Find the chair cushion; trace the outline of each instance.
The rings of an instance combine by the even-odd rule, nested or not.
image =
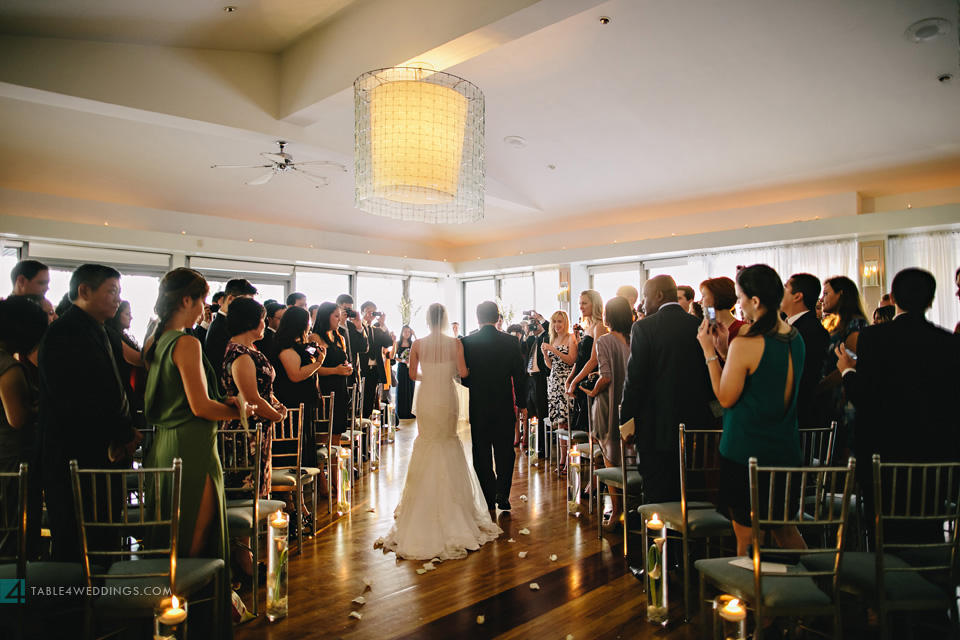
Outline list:
[[[781,608],[829,606],[832,598],[818,588],[812,577],[782,577],[765,575],[762,580],[763,598],[764,606]],[[742,596],[750,602],[756,602],[753,571],[729,564],[733,558],[724,558],[702,559],[695,562],[695,568],[709,578],[723,590]],[[788,573],[809,570],[801,563],[794,567],[788,567]]]
[[[282,469],[278,471],[274,471],[270,478],[270,486],[275,487],[293,487],[297,486],[297,476],[292,469]]]
[[[594,474],[598,480],[610,486],[621,488],[622,480],[622,473],[620,468],[615,467],[594,470]],[[639,495],[642,490],[642,478],[638,471],[634,469],[627,469],[627,492],[633,495]]]
[[[690,502],[688,510],[688,535],[697,535],[703,537],[715,536],[728,534],[732,535],[733,531],[730,520],[720,515],[710,503],[698,502]],[[653,503],[642,505],[638,508],[638,512],[644,518],[648,518],[656,513],[669,529],[682,532],[683,528],[682,510],[680,501],[670,503]]]
[[[304,475],[313,476],[319,475],[321,473],[321,469],[313,467],[301,467],[301,471]]]
[[[589,442],[584,442],[576,445],[576,449],[583,455],[588,455],[590,450],[590,446]],[[601,451],[601,447],[597,444],[593,444],[594,455],[598,455]]]
[[[878,599],[878,589],[875,554],[871,552],[845,552],[842,559],[839,580],[842,591],[851,592],[873,603]],[[885,571],[885,582],[886,600],[899,603],[943,600],[949,597],[947,593],[918,573],[907,571]],[[829,568],[831,558],[825,554],[821,556],[804,556],[803,563],[811,569],[822,570]],[[908,567],[906,561],[890,554],[884,554],[884,565],[886,569]]]
[[[26,567],[26,580],[29,587],[44,588],[76,587],[80,588],[87,587],[82,565],[77,563],[41,561],[39,562],[27,562]],[[0,565],[0,579],[16,579],[16,563]],[[98,565],[91,565],[92,574],[103,573],[104,569]],[[44,600],[50,597],[57,597],[57,595],[48,596],[44,595]],[[69,597],[79,596],[84,594],[78,593]],[[29,590],[27,595],[29,603],[30,595]]]
[[[243,530],[250,530],[253,526],[252,517],[251,500],[248,499],[244,500],[227,500],[227,512],[228,530],[233,531],[238,529]],[[264,499],[259,500],[259,518],[261,522],[266,521],[270,514],[282,509],[287,505],[283,501]]]
[[[113,588],[110,592],[95,599],[94,606],[99,615],[118,615],[126,617],[135,612],[144,615],[152,615],[154,606],[163,596],[155,588],[164,589],[169,587],[169,579],[165,577],[137,578],[121,578],[106,578],[105,586]],[[224,563],[222,559],[204,558],[178,558],[174,591],[187,597],[212,581],[219,571],[224,571]],[[140,573],[160,573],[169,571],[169,560],[165,558],[115,562],[108,571],[109,576],[124,576]],[[134,587],[139,588],[139,595],[134,595]]]

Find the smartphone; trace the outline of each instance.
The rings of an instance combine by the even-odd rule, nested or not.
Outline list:
[[[714,326],[717,324],[716,312],[715,307],[709,306],[705,308],[707,316],[709,325]]]
[[[317,353],[317,351],[316,347],[310,346],[309,346],[305,348],[305,351],[310,354],[313,355]]]
[[[844,345],[844,350],[847,354],[853,361],[857,361],[858,358],[856,353],[855,353],[845,346]]]

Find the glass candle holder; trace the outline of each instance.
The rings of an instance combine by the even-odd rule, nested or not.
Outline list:
[[[713,616],[714,636],[715,640],[743,640],[747,639],[746,630],[746,623],[747,611],[742,601],[730,594],[722,594],[713,600]]]
[[[393,443],[395,440],[396,428],[394,419],[395,411],[395,406],[392,404],[388,404],[387,409],[387,415],[388,419],[387,428],[387,443]]]
[[[270,517],[268,524],[268,542],[269,548],[267,562],[267,576],[266,580],[267,594],[266,616],[270,622],[286,617],[288,610],[288,551],[289,517],[284,511],[279,510]]]
[[[651,518],[645,521],[644,530],[644,547],[646,551],[646,559],[647,611],[647,622],[661,626],[665,626],[668,621],[667,540],[664,524],[655,512]]]
[[[535,417],[529,419],[527,425],[528,431],[527,436],[529,464],[536,466],[538,459],[538,419]]]
[[[337,493],[338,497],[337,510],[341,515],[350,511],[351,505],[351,453],[349,449],[345,447],[340,447],[337,456]]]
[[[186,640],[187,634],[188,602],[182,598],[171,596],[162,599],[154,608],[154,640]]]
[[[568,453],[567,490],[568,513],[575,516],[579,515],[580,511],[581,475],[581,452],[577,449],[577,445],[571,441]]]
[[[370,457],[370,470],[375,471],[380,468],[380,432],[381,434],[380,416],[370,424],[370,429],[367,433],[367,451]]]

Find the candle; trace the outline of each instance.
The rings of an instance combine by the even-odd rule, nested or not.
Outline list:
[[[651,519],[647,523],[647,528],[653,530],[659,531],[663,529],[663,524],[660,520],[658,514],[654,513]]]
[[[180,605],[180,603],[177,597],[173,596],[170,603],[170,607],[164,610],[159,619],[160,623],[169,626],[173,626],[182,622],[186,619],[187,613]]]
[[[719,610],[719,615],[726,620],[732,622],[740,622],[746,619],[746,611],[738,599],[734,598]]]
[[[275,515],[273,519],[270,520],[270,525],[275,528],[282,528],[288,526],[288,515],[281,510],[278,510]]]

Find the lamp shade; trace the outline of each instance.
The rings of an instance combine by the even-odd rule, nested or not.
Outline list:
[[[475,85],[449,74],[416,68],[391,68],[368,72],[355,81],[356,133],[356,202],[358,207],[372,214],[402,219],[439,223],[455,223],[479,220],[484,213],[483,95]]]

